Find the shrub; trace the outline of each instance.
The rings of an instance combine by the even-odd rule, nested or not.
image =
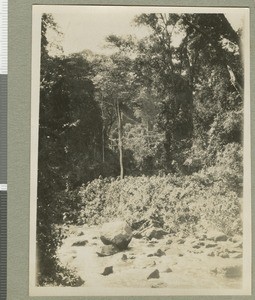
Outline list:
[[[208,172],[202,171],[191,176],[178,176],[174,175],[156,176],[148,177],[144,176],[138,177],[126,177],[122,180],[96,179],[87,185],[82,187],[79,194],[82,200],[83,206],[80,217],[80,222],[90,224],[100,224],[116,218],[124,219],[132,225],[143,220],[149,220],[150,223],[168,230],[177,231],[183,228],[190,231],[200,220],[207,220],[213,226],[229,234],[241,232],[240,201],[236,192],[230,190],[228,184],[223,180],[215,180],[215,175],[213,171]]]

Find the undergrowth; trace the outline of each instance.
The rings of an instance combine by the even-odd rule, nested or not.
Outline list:
[[[178,176],[174,175],[154,176],[149,177],[145,176],[137,177],[128,176],[121,180],[115,180],[107,178],[103,179],[97,179],[82,187],[79,194],[82,202],[80,218],[78,223],[99,224],[118,218],[125,219],[129,224],[134,224],[143,220],[148,220],[156,226],[175,232],[181,229],[190,230],[201,221],[206,221],[208,225],[218,229],[229,235],[237,234],[242,232],[241,211],[241,199],[236,192],[230,189],[228,184],[221,178],[216,179],[213,172],[202,172],[187,176]]]

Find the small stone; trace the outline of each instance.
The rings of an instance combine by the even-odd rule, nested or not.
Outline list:
[[[101,247],[101,251],[100,252],[96,252],[99,257],[101,257],[110,256],[115,254],[119,252],[119,249],[112,245],[105,245]]]
[[[83,241],[78,241],[73,243],[72,246],[84,246],[89,242],[86,240],[81,240]]]
[[[242,267],[240,266],[230,266],[232,267],[228,267],[224,268],[224,273],[225,277],[230,278],[237,278],[242,276]]]
[[[176,242],[179,244],[184,244],[185,242],[185,240],[184,239],[180,239]]]
[[[234,243],[236,243],[240,242],[241,238],[240,236],[235,236],[233,237],[232,237],[228,240],[230,240]]]
[[[160,283],[152,284],[151,288],[158,288],[167,287],[167,284],[164,282],[158,282]]]
[[[243,243],[241,242],[240,242],[236,244],[235,247],[236,248],[242,248],[243,247]]]
[[[153,255],[160,257],[166,255],[166,253],[160,249],[158,249],[156,253]]]
[[[173,241],[170,239],[166,241],[166,245],[168,245],[172,244]]]
[[[156,279],[160,278],[159,271],[158,269],[154,270],[147,278],[148,279],[155,279],[156,277]]]
[[[109,266],[111,267],[106,267],[103,272],[103,273],[100,274],[106,276],[108,275],[112,273],[113,273],[113,266]]]
[[[154,260],[153,263],[151,263],[143,267],[143,269],[150,267],[156,266],[156,262]]]
[[[149,243],[154,244],[158,243],[158,240],[154,238],[152,238],[150,242],[149,240]]]
[[[223,258],[229,258],[229,254],[225,252],[223,254],[222,252],[219,256]]]
[[[97,243],[93,243],[90,245],[97,246]]]
[[[193,245],[192,248],[199,249],[200,247],[200,245],[196,244],[198,245]]]
[[[209,240],[216,241],[214,242],[219,241],[227,241],[228,237],[223,233],[222,232],[214,231],[207,235],[207,239]]]
[[[144,236],[141,234],[142,233],[137,231],[133,233],[133,237],[137,239],[140,239]]]
[[[127,259],[127,255],[125,254],[123,254],[121,259],[124,261],[128,260]]]
[[[213,251],[211,252],[210,252],[206,255],[213,257],[215,256],[215,253]]]
[[[207,243],[205,247],[208,248],[216,247],[217,245],[218,244],[210,243],[208,245]]]
[[[76,236],[83,236],[84,234],[84,232],[82,231]]]
[[[215,242],[220,241],[227,241],[228,237],[224,234],[219,235],[215,236],[214,240]]]
[[[97,239],[99,238],[95,236],[91,239]]]
[[[167,232],[161,229],[154,227],[147,229],[144,233],[147,238],[151,240],[151,239],[155,238],[156,239],[162,239],[167,233]]]
[[[171,273],[172,271],[172,269],[170,268],[168,268],[164,271],[167,273]]]
[[[211,273],[217,274],[218,273],[218,269],[216,268],[214,269],[213,270],[212,268]]]
[[[135,259],[137,257],[133,256],[128,257],[131,259]]]
[[[147,257],[153,257],[155,255],[153,254],[148,254]]]
[[[181,253],[180,254],[179,252],[179,257],[181,257],[185,255]]]
[[[242,258],[243,257],[242,253],[238,253],[234,255],[233,254],[232,258],[237,258],[235,259]]]
[[[204,241],[207,237],[207,236],[208,235],[204,234],[200,236],[202,237],[199,238],[200,241]]]

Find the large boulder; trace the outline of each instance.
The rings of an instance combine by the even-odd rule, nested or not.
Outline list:
[[[124,250],[127,249],[128,245],[130,242],[132,238],[132,230],[131,228],[126,222],[122,221],[115,221],[113,222],[106,223],[102,226],[102,230],[100,238],[102,242],[106,245],[112,245],[116,247],[120,250]]]

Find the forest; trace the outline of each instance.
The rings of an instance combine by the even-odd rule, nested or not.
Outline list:
[[[61,285],[80,286],[83,282],[73,271],[61,265],[56,254],[65,237],[62,227],[73,225],[99,225],[113,219],[125,219],[135,230],[142,224],[146,226],[153,225],[170,232],[184,231],[188,234],[195,233],[198,224],[219,229],[229,237],[242,233],[243,151],[244,68],[243,61],[242,30],[235,31],[224,14],[179,14],[152,13],[136,15],[134,22],[138,28],[147,27],[151,33],[140,39],[131,35],[123,36],[109,35],[105,42],[112,51],[110,55],[98,54],[88,50],[68,55],[63,55],[60,44],[51,44],[47,36],[48,30],[53,30],[58,36],[63,34],[51,14],[42,14],[41,24],[40,114],[39,119],[38,180],[37,215],[38,285]],[[57,48],[61,55],[50,55],[51,47]]]

